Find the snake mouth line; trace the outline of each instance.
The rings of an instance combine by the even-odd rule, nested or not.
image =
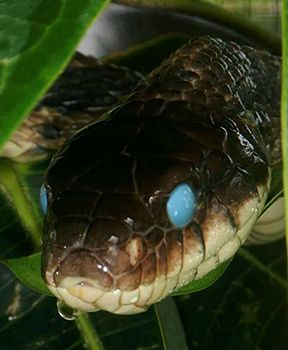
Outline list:
[[[146,311],[149,306],[160,301],[176,289],[186,285],[192,281],[200,279],[219,265],[233,256],[240,246],[245,241],[262,209],[262,202],[257,198],[257,209],[251,210],[255,205],[255,198],[253,198],[242,205],[242,212],[250,213],[249,218],[242,227],[233,237],[227,236],[222,246],[215,254],[205,255],[199,250],[197,259],[195,254],[195,250],[191,253],[184,256],[181,267],[181,271],[155,279],[154,283],[148,284],[141,284],[138,288],[129,291],[121,290],[116,288],[109,290],[102,287],[93,279],[82,277],[65,277],[56,287],[53,281],[54,277],[54,273],[47,271],[45,276],[49,288],[54,295],[71,307],[85,311],[92,312],[98,311],[99,309],[118,314],[133,314]],[[266,199],[267,191],[264,187],[257,187],[262,199]]]

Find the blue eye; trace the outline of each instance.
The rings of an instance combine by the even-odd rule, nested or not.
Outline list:
[[[167,212],[170,219],[173,225],[179,228],[183,228],[187,226],[191,221],[195,212],[196,203],[195,196],[191,188],[186,184],[180,184],[171,192],[170,197],[167,203]]]
[[[46,190],[44,186],[44,183],[41,187],[40,192],[40,202],[41,208],[44,214],[46,214],[47,210],[47,194]]]

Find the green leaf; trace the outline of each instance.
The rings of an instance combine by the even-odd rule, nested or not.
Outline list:
[[[47,295],[52,297],[52,293],[48,289],[42,278],[41,273],[41,261],[42,253],[38,253],[27,257],[17,258],[16,259],[0,260],[0,264],[1,263],[8,267],[19,280],[29,288],[39,293]]]
[[[64,0],[60,1],[48,0],[0,0],[1,11],[0,16],[0,102],[0,147],[2,146],[14,129],[31,109],[68,61],[80,40],[91,23],[108,2],[108,0]]]
[[[283,240],[275,243],[263,246],[252,247],[241,249],[224,275],[214,285],[199,293],[176,297],[176,302],[183,324],[189,348],[195,350],[209,350],[213,349],[230,350],[242,349],[257,350],[287,350],[287,344],[287,289],[285,263],[286,258],[285,245]]]
[[[186,338],[183,327],[177,308],[175,304],[174,298],[168,297],[160,303],[154,305],[155,310],[161,332],[162,340],[166,350],[175,350],[173,349],[189,350],[187,345]]]
[[[179,289],[172,293],[171,294],[172,296],[183,295],[192,293],[203,290],[204,289],[210,286],[218,280],[224,272],[232,260],[233,259],[229,259],[207,274],[200,279],[192,282],[185,286]]]

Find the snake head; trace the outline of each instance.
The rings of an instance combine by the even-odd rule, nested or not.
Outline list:
[[[221,262],[231,257],[246,237],[258,215],[259,194],[245,173],[235,171],[231,158],[218,150],[206,153],[206,147],[191,141],[189,135],[179,132],[179,124],[169,121],[151,121],[147,123],[137,121],[112,119],[94,123],[72,137],[54,157],[47,171],[44,183],[48,204],[45,222],[43,263],[43,277],[52,292],[71,306],[87,311],[102,309],[116,313],[138,313],[146,310],[148,306],[162,299],[174,290],[207,273]],[[152,138],[142,147],[139,140],[152,134],[157,128],[162,138],[162,143]],[[179,222],[174,216],[188,204],[188,211]],[[146,150],[152,147],[162,147],[160,154]],[[163,146],[165,135],[173,137],[174,143],[168,142]],[[179,149],[190,148],[180,156]]]
[[[174,290],[204,276],[221,263],[232,257],[248,236],[264,205],[270,184],[270,169],[268,165],[267,148],[256,126],[257,112],[253,113],[252,95],[256,86],[253,82],[251,63],[235,43],[226,44],[219,39],[201,38],[188,43],[140,82],[132,94],[102,120],[89,125],[72,136],[54,156],[46,173],[44,183],[48,202],[44,228],[43,277],[52,292],[69,305],[85,311],[106,310],[114,313],[127,314],[142,312],[150,305],[164,298]],[[181,216],[180,223],[174,214],[187,205],[188,210]],[[251,93],[249,98],[245,95],[248,88]],[[183,187],[188,197],[183,198]]]

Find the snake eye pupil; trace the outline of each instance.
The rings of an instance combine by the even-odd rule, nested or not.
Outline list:
[[[167,212],[170,219],[173,225],[179,228],[183,228],[187,226],[191,221],[195,212],[196,203],[195,196],[190,186],[186,184],[180,184],[171,192],[170,197],[167,203]]]
[[[44,186],[44,183],[41,187],[40,192],[40,205],[42,210],[45,215],[47,211],[47,194],[46,190]]]

